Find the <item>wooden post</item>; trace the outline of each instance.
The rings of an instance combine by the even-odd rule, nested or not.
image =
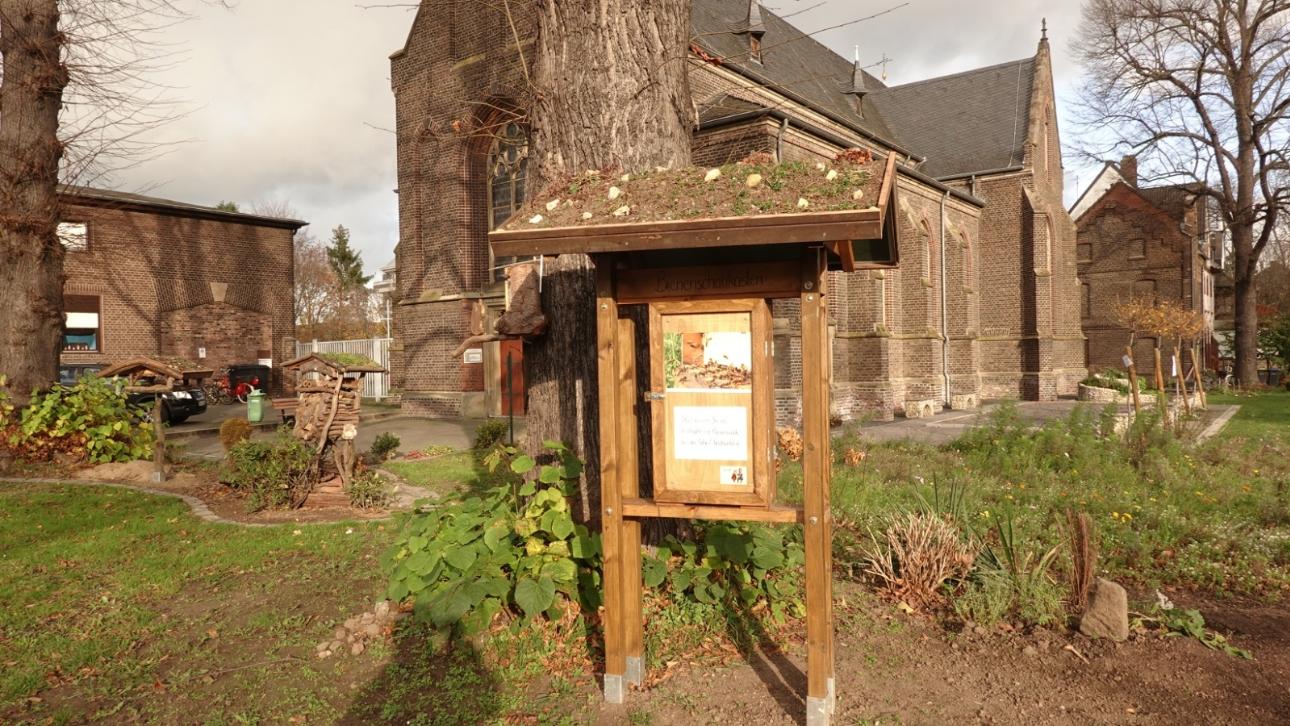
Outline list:
[[[162,413],[163,407],[162,402],[163,394],[154,392],[154,404],[152,417],[155,437],[154,446],[154,471],[152,477],[153,483],[161,483],[165,481],[165,438],[164,425],[162,421]]]
[[[1180,346],[1175,345],[1173,351],[1173,371],[1179,387],[1185,411],[1188,416],[1192,414],[1191,403],[1186,384],[1186,379],[1183,373],[1182,368],[1181,350]]]
[[[596,320],[597,336],[599,445],[600,463],[604,606],[602,623],[605,647],[605,670],[603,687],[605,700],[616,705],[622,703],[625,695],[626,655],[626,630],[624,622],[624,591],[623,522],[619,476],[618,437],[618,397],[619,371],[616,352],[619,331],[612,270],[609,258],[602,256],[595,259],[596,275]]]
[[[1201,361],[1199,347],[1194,341],[1192,345],[1193,369],[1193,375],[1197,392],[1199,393],[1199,399],[1202,409],[1207,409],[1207,394],[1204,385],[1201,370]]]
[[[1141,413],[1141,406],[1137,375],[1132,346],[1126,346],[1126,352],[1125,359],[1127,362],[1127,369],[1129,377],[1131,392],[1135,415]]]
[[[821,248],[808,248],[805,253],[800,297],[802,341],[802,411],[804,450],[803,458],[804,530],[806,565],[807,679],[806,726],[828,726],[833,709],[832,609],[831,576],[831,517],[829,509],[830,448],[828,419],[829,389],[828,367],[825,359],[827,348],[827,316],[824,257]]]
[[[617,348],[618,382],[616,419],[618,440],[618,470],[619,488],[623,499],[636,499],[640,497],[638,459],[636,405],[635,325],[632,319],[617,319]],[[641,522],[635,519],[622,519],[621,542],[623,590],[623,622],[625,665],[625,681],[629,684],[641,686],[644,678],[644,656],[643,588],[641,550]]]

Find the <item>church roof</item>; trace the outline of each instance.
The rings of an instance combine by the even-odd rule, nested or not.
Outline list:
[[[1018,167],[1023,163],[1035,67],[1034,57],[879,90],[867,97],[895,134],[896,140],[927,159],[919,169],[933,177],[943,178],[985,171]]]
[[[765,31],[761,38],[761,62],[751,58],[747,39],[749,0],[697,0],[692,6],[692,27],[695,43],[707,53],[720,59],[721,64],[787,95],[798,95],[808,106],[864,133],[895,144],[898,139],[864,98],[857,113],[856,98],[851,93],[854,67],[852,63],[764,7],[760,8],[760,18]],[[879,79],[864,71],[865,87],[871,90],[885,87]]]
[[[864,71],[859,74],[866,92],[857,101],[854,64],[767,9],[760,8],[762,60],[752,59],[749,48],[749,0],[695,0],[692,9],[692,26],[696,45],[728,67],[854,129],[926,159],[918,170],[936,179],[1022,166],[1036,65],[1034,57],[892,87]],[[734,109],[717,107],[706,109],[711,118]]]

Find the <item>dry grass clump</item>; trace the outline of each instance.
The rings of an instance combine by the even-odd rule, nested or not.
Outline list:
[[[865,552],[866,572],[878,580],[882,590],[916,609],[925,609],[942,603],[945,597],[944,585],[967,577],[974,563],[976,548],[962,537],[959,528],[950,518],[932,512],[915,512],[897,516],[892,519],[881,540],[876,536],[872,537],[872,546]]]
[[[224,450],[227,454],[237,443],[250,439],[252,431],[251,425],[243,418],[229,418],[222,423],[219,430],[219,437]]]
[[[803,442],[801,434],[795,429],[787,426],[777,427],[777,448],[781,456],[792,461],[799,461],[803,453]]]
[[[1093,538],[1091,517],[1086,513],[1067,509],[1066,513],[1071,557],[1070,580],[1070,608],[1073,614],[1082,614],[1087,606],[1089,593],[1095,576],[1097,556],[1096,544]]]

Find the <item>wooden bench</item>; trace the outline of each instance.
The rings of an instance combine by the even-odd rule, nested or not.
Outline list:
[[[271,405],[272,409],[281,411],[282,420],[284,424],[289,425],[294,424],[296,410],[298,406],[298,399],[295,397],[283,397],[271,399]]]

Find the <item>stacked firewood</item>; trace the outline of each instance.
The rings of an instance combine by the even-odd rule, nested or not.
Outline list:
[[[342,439],[346,425],[357,427],[360,419],[361,395],[361,378],[340,378],[338,390],[336,379],[324,379],[316,381],[311,381],[297,388],[298,405],[296,414],[294,434],[301,440],[317,444],[326,426],[325,438],[331,441]],[[339,401],[332,417],[333,403],[338,397]]]

